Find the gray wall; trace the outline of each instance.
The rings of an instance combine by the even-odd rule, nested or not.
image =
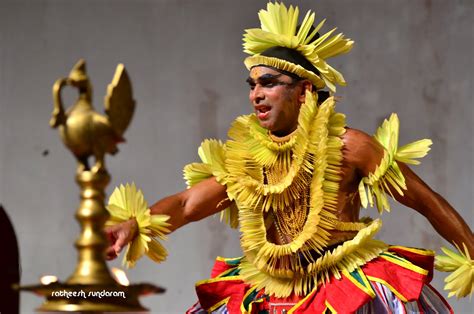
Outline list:
[[[257,9],[265,7],[265,1],[190,1],[0,1],[0,201],[11,216],[18,235],[22,262],[22,283],[35,283],[42,274],[55,274],[64,280],[72,271],[76,261],[72,241],[78,236],[78,228],[73,216],[78,200],[78,188],[74,182],[75,162],[59,141],[57,132],[49,129],[48,122],[52,108],[51,87],[56,79],[67,74],[74,63],[81,57],[85,58],[95,89],[95,105],[101,109],[103,95],[117,63],[124,62],[131,76],[137,105],[136,115],[125,135],[128,141],[117,156],[106,160],[113,178],[107,192],[119,183],[134,181],[141,187],[150,203],[184,188],[181,171],[184,164],[197,160],[197,147],[203,138],[214,137],[225,139],[227,127],[234,117],[250,111],[245,80],[247,73],[242,63],[241,40],[243,29],[257,26]],[[433,151],[415,170],[432,188],[448,198],[471,226],[473,221],[473,39],[473,1],[375,0],[339,1],[297,1],[303,10],[315,8],[319,18],[328,17],[326,29],[335,26],[357,42],[349,55],[337,58],[331,62],[345,74],[349,86],[338,90],[341,100],[339,110],[347,114],[349,124],[370,133],[392,112],[398,112],[401,122],[401,143],[427,137],[434,140]],[[155,313],[181,313],[195,301],[193,282],[207,277],[215,255],[239,256],[238,233],[210,218],[175,232],[166,244],[170,252],[169,259],[161,266],[144,259],[128,274],[133,282],[150,281],[168,288],[166,295],[143,298],[143,303]],[[385,225],[380,237],[391,243],[437,249],[446,242],[437,235],[425,219],[409,209],[396,205],[391,213],[383,216]],[[25,292],[22,296],[22,312],[30,313],[42,300]],[[451,300],[456,313],[470,312],[473,306],[466,300]],[[441,290],[445,275],[437,273],[434,285]]]

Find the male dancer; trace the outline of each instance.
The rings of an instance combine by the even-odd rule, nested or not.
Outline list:
[[[425,250],[388,245],[372,238],[381,226],[381,220],[359,219],[359,207],[375,204],[380,211],[390,210],[387,194],[425,216],[441,236],[452,243],[465,249],[470,255],[474,254],[474,237],[468,226],[452,207],[439,195],[431,190],[406,164],[414,164],[429,151],[430,140],[423,140],[398,148],[398,118],[394,114],[381,126],[374,137],[357,130],[346,127],[343,115],[335,112],[335,99],[324,92],[324,87],[334,94],[336,84],[345,85],[344,77],[327,63],[325,59],[350,51],[353,42],[340,35],[318,35],[321,24],[313,28],[314,15],[309,13],[297,28],[298,8],[287,8],[282,4],[269,3],[259,14],[262,28],[247,30],[244,36],[244,48],[251,56],[244,61],[249,71],[250,101],[254,108],[254,114],[237,118],[229,130],[229,139],[225,144],[214,140],[205,140],[198,152],[203,162],[186,166],[185,175],[190,188],[159,201],[151,207],[151,215],[168,215],[169,231],[219,212],[231,226],[240,228],[243,257],[235,259],[217,259],[211,278],[196,285],[199,301],[190,312],[237,312],[288,311],[296,313],[349,312],[404,312],[431,311],[446,312],[451,309],[429,284],[432,275],[433,253]],[[140,254],[134,245],[141,226],[134,217],[108,229],[107,233],[113,244],[109,249],[108,256],[113,259],[128,242]],[[464,263],[472,274],[472,260],[466,255]],[[468,288],[459,288],[457,295],[471,293]]]

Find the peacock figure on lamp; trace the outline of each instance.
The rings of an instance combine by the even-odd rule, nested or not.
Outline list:
[[[61,137],[65,145],[72,151],[79,163],[78,172],[92,169],[93,173],[104,170],[104,158],[106,153],[114,155],[118,152],[117,144],[124,141],[123,134],[127,128],[132,118],[136,102],[133,100],[130,80],[123,64],[118,64],[113,81],[109,84],[105,98],[105,116],[97,112],[92,108],[92,88],[86,73],[85,60],[80,60],[73,68],[68,78],[61,78],[56,81],[53,88],[54,108],[50,124],[54,128],[59,128]],[[66,86],[71,86],[77,88],[79,92],[79,100],[66,112],[61,98],[61,91]],[[96,164],[90,169],[88,162],[89,156],[95,156]]]

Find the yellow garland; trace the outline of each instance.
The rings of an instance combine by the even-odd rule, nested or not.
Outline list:
[[[110,214],[110,218],[105,225],[112,226],[129,220],[134,217],[138,225],[138,234],[132,242],[127,247],[126,253],[123,260],[123,264],[128,268],[133,267],[138,259],[145,254],[150,258],[156,262],[160,262],[166,259],[167,253],[166,249],[154,238],[166,239],[165,233],[169,233],[168,227],[170,225],[166,222],[170,217],[166,215],[150,215],[150,211],[141,191],[137,189],[134,183],[123,185],[115,189],[109,199],[109,202],[106,208]]]
[[[365,177],[360,181],[359,188],[359,193],[362,205],[365,209],[370,203],[370,207],[374,205],[374,199],[379,212],[382,214],[383,210],[390,211],[390,205],[387,198],[387,193],[393,197],[392,189],[401,195],[406,188],[405,179],[398,165],[397,161],[415,165],[421,163],[414,158],[422,158],[429,152],[432,141],[428,139],[419,140],[398,148],[399,124],[399,120],[397,114],[392,114],[388,120],[384,120],[383,124],[379,127],[374,137],[384,148],[384,155],[380,163],[376,168],[374,172]]]
[[[239,209],[239,217],[242,235],[241,244],[247,262],[253,270],[248,275],[249,282],[256,283],[252,278],[262,278],[257,282],[278,296],[288,296],[291,291],[302,292],[323,271],[308,251],[323,252],[329,241],[329,231],[334,229],[337,219],[334,213],[336,209],[339,186],[343,144],[341,138],[345,131],[345,120],[343,115],[334,111],[335,101],[332,96],[317,108],[317,95],[307,92],[306,101],[301,107],[297,129],[287,143],[275,143],[268,135],[266,130],[260,127],[255,115],[242,116],[236,120],[229,131],[230,139],[226,144],[227,191],[230,199],[235,200]],[[309,212],[302,230],[289,244],[277,245],[267,241],[264,212],[270,210],[282,210],[309,188],[310,192]],[[272,167],[287,170],[275,184],[264,183],[264,169]],[[309,266],[302,265],[309,262]],[[271,282],[270,287],[265,284]],[[273,290],[275,284],[278,288]]]
[[[445,290],[449,291],[448,298],[454,295],[459,298],[469,295],[471,298],[474,291],[474,261],[470,256],[469,252],[465,244],[463,243],[464,252],[456,245],[459,254],[442,246],[441,250],[447,255],[437,255],[435,259],[435,267],[438,271],[449,272],[453,272],[445,280],[446,284],[444,288]]]
[[[244,281],[259,289],[264,289],[267,294],[274,295],[282,298],[287,297],[293,293],[303,296],[310,292],[314,287],[329,280],[330,276],[334,276],[340,279],[340,273],[344,271],[350,272],[362,265],[375,258],[388,249],[388,245],[380,241],[373,240],[373,236],[378,232],[382,225],[381,220],[377,219],[367,225],[364,229],[360,230],[352,240],[346,241],[331,251],[327,251],[324,255],[318,258],[299,272],[295,272],[280,270],[278,274],[271,275],[260,269],[246,256],[242,261],[240,267],[240,274]]]
[[[316,104],[317,96],[307,92],[307,103],[302,106],[298,120],[298,127],[289,143],[274,143],[268,135],[266,130],[260,126],[255,115],[242,116],[235,121],[229,131],[230,140],[226,143],[227,154],[226,159],[226,168],[228,172],[227,183],[229,197],[236,200],[239,206],[243,204],[250,208],[263,206],[263,210],[267,212],[270,208],[277,209],[284,209],[294,197],[301,193],[301,188],[307,186],[311,183],[311,177],[299,175],[304,172],[313,173],[317,158],[325,158],[326,150],[330,151],[327,175],[330,181],[339,181],[337,173],[342,157],[340,150],[342,142],[339,137],[345,133],[345,124],[344,115],[334,112],[334,97],[328,98],[321,106],[319,112]],[[277,163],[281,164],[279,168],[288,170],[286,175],[276,184],[263,184],[263,174],[262,167],[268,167]],[[328,188],[338,188],[328,182]],[[314,154],[319,149],[320,155]],[[331,136],[326,136],[329,131]]]
[[[335,32],[335,28],[316,39],[314,38],[326,21],[322,21],[310,32],[312,26],[315,20],[315,13],[308,10],[297,32],[299,8],[291,6],[287,8],[283,3],[274,3],[268,2],[266,10],[260,10],[258,15],[261,24],[260,28],[246,29],[244,36],[244,52],[250,54],[245,63],[248,68],[260,64],[275,66],[279,69],[288,70],[312,81],[318,89],[326,85],[334,93],[336,89],[335,84],[346,85],[343,75],[326,63],[326,59],[349,52],[352,48],[354,41],[344,38],[342,33],[330,37]],[[284,47],[296,50],[305,58],[319,71],[319,75],[298,65],[275,58],[266,58],[260,54],[271,47]]]
[[[265,129],[260,126],[254,114],[237,118],[229,131],[230,140],[225,143],[206,139],[198,150],[203,164],[192,164],[185,167],[185,178],[190,186],[211,176],[217,177],[218,182],[226,185],[229,198],[235,201],[239,209],[233,207],[223,213],[235,227],[239,218],[242,233],[241,242],[245,257],[241,267],[243,279],[277,297],[286,297],[293,292],[302,295],[308,292],[311,287],[320,283],[332,275],[338,277],[340,271],[353,269],[365,263],[387,248],[384,243],[371,239],[380,226],[378,220],[371,223],[340,223],[333,213],[336,208],[342,158],[342,142],[341,137],[344,133],[345,120],[343,115],[334,112],[335,100],[331,97],[318,107],[316,94],[308,93],[299,113],[297,130],[291,134],[286,142],[274,141]],[[390,208],[385,193],[391,194],[391,187],[402,195],[406,185],[397,161],[413,164],[420,163],[413,159],[425,156],[429,149],[431,140],[422,140],[398,148],[399,120],[394,113],[377,131],[375,138],[385,149],[384,156],[375,171],[361,181],[359,189],[363,206],[372,205],[375,199],[380,211]],[[268,241],[264,213],[270,210],[283,210],[309,186],[310,188],[310,208],[302,231],[289,244],[277,245]],[[359,231],[358,236],[319,258],[314,259],[308,251],[324,252],[329,240],[330,233],[333,229]],[[270,184],[263,179],[267,169],[283,169],[279,180]]]

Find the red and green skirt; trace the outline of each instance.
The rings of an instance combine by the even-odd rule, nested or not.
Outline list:
[[[429,283],[432,278],[433,270],[434,254],[430,251],[399,246],[390,246],[388,250],[372,260],[350,272],[342,272],[339,279],[333,277],[327,282],[316,287],[307,296],[300,296],[292,295],[287,298],[276,298],[266,294],[264,289],[258,290],[243,281],[239,273],[240,258],[217,258],[210,279],[201,281],[196,284],[196,290],[199,301],[186,313],[228,313],[232,314],[243,313],[267,313],[271,314],[288,313],[399,313],[454,313],[445,300]]]

